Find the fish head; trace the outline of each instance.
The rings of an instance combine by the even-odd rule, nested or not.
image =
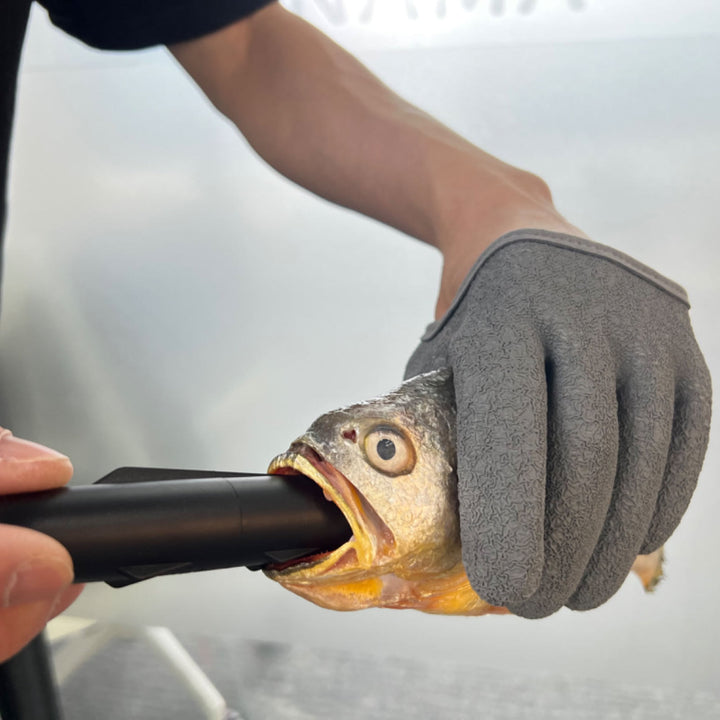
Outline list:
[[[292,591],[323,606],[343,610],[374,606],[413,607],[433,612],[434,602],[451,587],[463,585],[463,596],[482,603],[471,590],[462,566],[457,501],[457,480],[455,470],[455,407],[451,371],[439,370],[412,378],[395,390],[383,396],[324,414],[284,453],[273,459],[268,472],[278,474],[300,474],[311,478],[324,489],[325,497],[341,509],[353,532],[349,540],[336,550],[265,568],[267,575]]]

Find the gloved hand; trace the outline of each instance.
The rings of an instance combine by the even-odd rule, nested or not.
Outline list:
[[[618,251],[585,240],[549,231],[515,231],[495,241],[477,261],[445,316],[429,328],[409,362],[405,377],[445,366],[453,369],[457,408],[458,489],[463,559],[472,586],[483,599],[527,618],[545,617],[564,605],[577,610],[597,607],[614,594],[626,577],[636,556],[653,551],[667,540],[687,508],[701,468],[708,439],[711,410],[711,379],[689,323],[687,296],[682,288]]]

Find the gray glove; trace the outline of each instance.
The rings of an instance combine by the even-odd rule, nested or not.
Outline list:
[[[624,254],[586,240],[548,231],[524,230],[505,235],[490,246],[477,261],[444,318],[430,326],[407,366],[406,378],[443,366],[453,369],[457,408],[458,490],[464,565],[473,587],[483,599],[529,618],[545,617],[564,605],[579,610],[599,606],[619,589],[637,555],[655,550],[667,540],[686,510],[698,478],[707,445],[711,412],[711,378],[691,328],[685,290]]]

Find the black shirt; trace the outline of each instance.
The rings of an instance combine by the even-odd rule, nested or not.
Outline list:
[[[270,0],[41,0],[54,24],[90,45],[102,49],[127,50],[190,40],[220,29],[268,4]],[[6,209],[7,169],[19,60],[32,0],[4,0],[0,21],[0,245],[2,241]]]

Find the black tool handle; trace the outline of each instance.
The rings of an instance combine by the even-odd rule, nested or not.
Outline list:
[[[44,634],[40,634],[22,650],[10,659],[0,665],[0,717],[9,720],[63,720],[60,699],[53,672],[49,649]]]
[[[53,537],[66,547],[73,559],[76,582],[105,581],[117,587],[160,575],[239,566],[255,568],[275,562],[282,562],[338,547],[350,537],[350,527],[337,506],[325,499],[319,486],[305,476],[219,476],[209,477],[89,485],[0,497],[0,523],[19,525],[35,529]]]

